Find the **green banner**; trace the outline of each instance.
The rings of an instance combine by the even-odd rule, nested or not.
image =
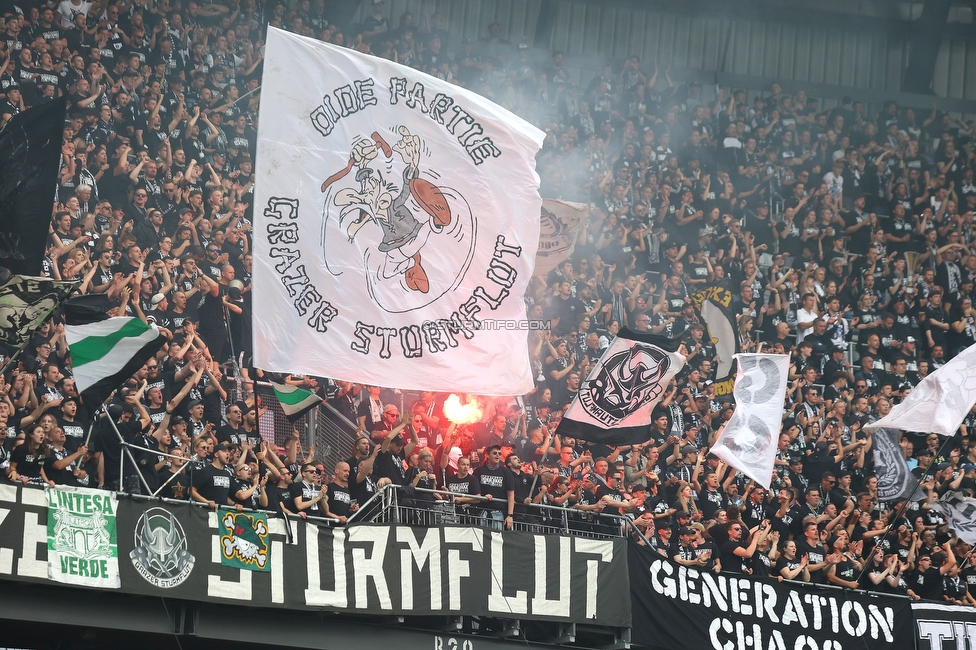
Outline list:
[[[269,529],[267,515],[262,513],[249,513],[219,510],[219,519],[221,565],[254,571],[271,572],[270,560]]]
[[[116,523],[117,501],[115,493],[79,488],[58,487],[46,490],[48,508],[47,527],[48,573],[50,579],[69,584],[116,589],[120,588]]]

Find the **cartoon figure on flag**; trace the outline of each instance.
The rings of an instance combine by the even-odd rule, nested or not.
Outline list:
[[[400,313],[424,307],[458,285],[469,265],[474,251],[476,225],[468,202],[458,191],[439,183],[440,173],[421,164],[429,154],[420,138],[403,125],[394,128],[400,139],[391,147],[379,132],[373,132],[369,138],[358,139],[352,147],[347,165],[324,181],[321,188],[326,195],[324,210],[325,254],[328,269],[334,276],[349,272],[362,274],[370,296],[385,311]]]

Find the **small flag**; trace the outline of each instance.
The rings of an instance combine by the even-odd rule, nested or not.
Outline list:
[[[685,358],[677,352],[681,341],[622,329],[580,387],[579,392],[557,428],[557,434],[609,445],[622,445],[643,443],[648,439],[652,410],[660,400],[670,381],[684,364]]]
[[[942,513],[948,520],[948,527],[953,530],[958,538],[970,545],[976,544],[976,499],[964,496],[960,491],[950,491],[943,495],[940,500],[929,504],[932,510]]]
[[[42,277],[14,276],[0,288],[0,343],[19,348],[26,344],[34,333],[58,307],[73,290],[79,286],[80,282],[62,282]]]
[[[157,329],[136,318],[128,317],[109,318],[106,314],[92,314],[90,319],[75,320],[77,310],[67,309],[65,333],[72,361],[72,368],[77,387],[87,405],[100,405],[113,391],[136,372],[162,347],[166,340]]]
[[[898,443],[898,430],[881,428],[873,433],[873,452],[875,464],[875,475],[877,479],[877,493],[879,502],[892,502],[908,498],[912,500],[925,500],[926,495],[920,487],[919,482],[909,469]]]
[[[589,208],[587,204],[573,203],[550,199],[544,199],[542,205],[539,244],[536,255],[535,276],[545,276],[573,254],[581,230],[585,228],[589,217]]]
[[[781,430],[790,359],[789,355],[755,354],[736,354],[737,374],[733,393],[736,404],[733,414],[710,451],[766,488],[770,487],[779,435]]]
[[[271,572],[268,516],[263,513],[238,513],[226,510],[220,510],[220,548],[222,565],[253,571]]]
[[[291,423],[296,421],[323,401],[321,397],[310,391],[287,384],[271,381],[272,387],[285,415]]]
[[[732,292],[723,287],[711,286],[691,294],[690,297],[696,308],[711,340],[716,350],[716,382],[720,383],[732,377],[733,371],[733,358],[740,350],[735,319],[730,309],[733,297]]]
[[[953,436],[976,401],[976,343],[967,348],[943,366],[923,379],[900,404],[894,406],[886,416],[863,427],[869,430],[875,430],[883,427],[916,432],[934,433],[944,436]]]
[[[66,98],[62,97],[49,103],[37,106],[11,118],[0,134],[0,216],[0,266],[5,267],[13,274],[40,275],[51,221],[51,207],[54,202],[61,152],[66,104]]]

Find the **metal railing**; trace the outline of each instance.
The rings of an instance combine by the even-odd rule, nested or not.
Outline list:
[[[262,403],[268,410],[261,420],[260,429],[263,438],[280,446],[286,446],[294,428],[305,432],[306,436],[303,440],[306,452],[311,441],[315,443],[315,460],[321,461],[330,473],[336,462],[347,460],[350,456],[356,439],[356,425],[325,401],[293,424],[285,415],[270,385],[266,382],[256,382],[255,389],[261,397]]]
[[[356,430],[356,424],[352,422],[330,404],[323,402],[317,409],[309,414],[309,439],[314,440],[316,447],[316,459],[321,460],[325,465],[327,472],[331,472],[336,463],[347,460],[352,454],[353,448],[357,437]]]
[[[498,502],[483,496],[455,493],[447,491],[392,485],[386,485],[361,507],[357,514],[364,513],[358,520],[376,523],[398,523],[427,526],[452,525],[469,525],[499,529],[503,527],[504,511],[487,507]],[[604,539],[634,536],[647,542],[643,534],[630,517],[608,513],[584,511],[576,508],[539,504],[516,504],[512,530],[526,532]]]

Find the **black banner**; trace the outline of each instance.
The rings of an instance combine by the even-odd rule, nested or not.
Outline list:
[[[776,581],[771,579],[755,579],[743,574],[717,574],[679,565],[644,547],[632,544],[629,553],[630,581],[633,606],[633,640],[635,644],[679,650],[731,649],[778,650],[911,649],[915,648],[912,609],[909,600]]]
[[[365,524],[333,528],[293,519],[294,540],[289,545],[282,519],[269,518],[267,536],[244,531],[235,539],[222,538],[217,512],[193,505],[129,500],[122,497],[117,512],[119,574],[122,592],[207,602],[300,610],[324,610],[374,614],[482,616],[528,620],[579,621],[610,627],[630,627],[631,615],[625,539],[601,540],[498,531],[462,526],[421,527]],[[0,510],[6,513],[0,520],[0,578],[47,583],[47,511],[43,490],[0,485]],[[239,569],[241,559],[258,553],[265,553],[270,572]],[[230,566],[224,551],[235,558],[236,566]]]
[[[917,650],[971,650],[976,647],[976,610],[970,607],[919,602],[912,605],[918,637]]]
[[[0,342],[15,348],[22,348],[70,293],[79,286],[80,282],[63,282],[41,277],[27,277],[18,275],[10,278],[0,289]]]
[[[40,276],[54,201],[62,143],[66,103],[63,97],[49,103],[37,106],[11,118],[0,134],[0,245],[0,265],[10,270],[13,274]]]

